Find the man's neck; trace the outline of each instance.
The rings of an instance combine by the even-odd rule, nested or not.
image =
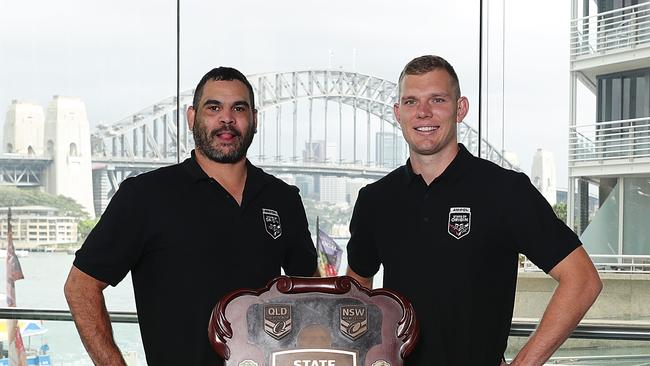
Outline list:
[[[235,198],[237,202],[241,205],[247,174],[247,167],[245,158],[235,163],[219,163],[210,159],[199,150],[195,148],[195,157],[198,164],[207,175],[214,179]]]
[[[432,184],[430,183],[444,172],[454,159],[460,150],[457,144],[450,144],[449,148],[446,148],[432,155],[421,155],[410,153],[410,160],[411,166],[415,174],[421,174],[427,185]]]

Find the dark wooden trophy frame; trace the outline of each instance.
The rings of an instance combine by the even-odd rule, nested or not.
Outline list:
[[[265,288],[254,290],[245,289],[235,291],[222,298],[213,309],[208,331],[210,341],[214,349],[225,361],[227,366],[401,366],[405,357],[411,353],[417,342],[419,328],[411,303],[396,292],[385,289],[368,290],[352,278],[348,276],[317,278],[280,276],[271,281]]]

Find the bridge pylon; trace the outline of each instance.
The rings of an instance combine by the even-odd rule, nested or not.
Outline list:
[[[13,100],[7,111],[4,127],[3,142],[4,152],[8,153],[35,156],[33,155],[41,156],[44,152],[44,114],[42,106],[36,104],[32,102]]]
[[[45,190],[52,194],[65,196],[73,199],[82,206],[91,217],[95,217],[92,186],[92,173],[89,123],[84,102],[79,98],[55,96],[48,106],[45,124],[45,154],[52,157],[53,161],[47,169],[45,181]]]

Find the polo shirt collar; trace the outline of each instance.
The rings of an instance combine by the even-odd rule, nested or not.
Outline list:
[[[263,171],[263,170],[255,166],[246,158],[247,176],[244,189],[243,200],[246,201],[256,196],[269,181],[268,176]],[[196,160],[195,150],[191,150],[191,157],[187,158],[182,164],[190,175],[195,183],[207,180],[212,180],[212,178],[204,172]]]
[[[457,154],[441,175],[433,181],[446,180],[452,181],[461,176],[466,169],[473,155],[469,152],[463,144],[459,143],[458,142],[459,150]],[[407,184],[411,183],[416,177],[420,177],[422,175],[414,173],[409,157],[404,167],[404,179]]]
[[[196,160],[195,150],[191,150],[191,157],[187,158],[182,164],[186,170],[190,175],[195,183],[202,180],[206,180],[211,179],[202,169]]]

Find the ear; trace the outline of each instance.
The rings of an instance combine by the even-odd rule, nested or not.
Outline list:
[[[463,96],[458,99],[457,106],[457,113],[456,122],[459,123],[463,121],[467,114],[469,110],[469,102],[467,98]]]
[[[187,110],[187,117],[188,127],[190,131],[192,131],[194,126],[195,120],[195,116],[196,112],[193,106],[189,106]]]
[[[393,110],[395,118],[400,125],[401,125],[400,109],[399,104],[400,103],[395,103],[393,106]]]
[[[257,109],[253,109],[252,112],[253,116],[252,117],[253,125],[254,133],[257,133],[257,129],[258,121],[257,117],[258,113]]]

